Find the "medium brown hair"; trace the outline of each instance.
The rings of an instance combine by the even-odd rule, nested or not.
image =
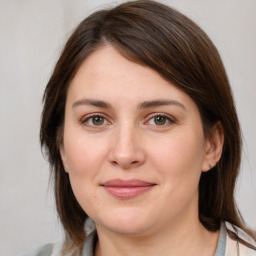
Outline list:
[[[239,124],[228,79],[218,52],[209,38],[196,24],[179,12],[162,4],[152,1],[135,1],[125,3],[111,9],[95,12],[80,23],[67,42],[45,90],[40,137],[42,147],[46,149],[54,178],[54,182],[57,210],[63,225],[69,236],[77,245],[82,243],[85,238],[84,223],[88,216],[79,205],[72,191],[68,174],[64,170],[60,155],[59,148],[62,142],[65,106],[68,86],[83,61],[98,48],[107,44],[111,45],[117,49],[123,56],[132,61],[149,67],[155,70],[166,80],[180,88],[192,98],[199,108],[203,125],[205,136],[208,136],[211,128],[218,121],[222,123],[224,134],[224,145],[221,159],[211,171],[202,173],[199,185],[199,218],[204,227],[211,231],[219,230],[221,221],[228,221],[243,229],[244,227],[235,204],[234,193],[235,184],[238,174],[241,156],[241,140]]]

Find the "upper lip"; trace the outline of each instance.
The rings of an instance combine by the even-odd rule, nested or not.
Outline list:
[[[101,184],[102,186],[111,187],[139,187],[148,186],[157,185],[154,183],[145,181],[136,179],[122,180],[124,179],[111,179],[113,180],[109,180]]]

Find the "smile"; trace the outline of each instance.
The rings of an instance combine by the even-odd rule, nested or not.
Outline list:
[[[152,189],[156,184],[150,183],[144,181],[138,180],[129,180],[113,179],[115,180],[110,180],[101,185],[108,193],[115,197],[122,199],[128,199],[133,198],[148,191]]]

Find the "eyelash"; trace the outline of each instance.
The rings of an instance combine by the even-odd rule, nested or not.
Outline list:
[[[94,113],[92,114],[86,115],[86,116],[82,118],[81,123],[86,126],[96,128],[102,128],[102,126],[108,125],[112,122],[109,122],[107,117],[104,115],[100,113]],[[148,116],[146,123],[144,124],[148,124],[151,126],[156,126],[159,128],[164,128],[169,125],[173,123],[176,123],[175,119],[172,118],[168,115],[160,113],[155,113]],[[151,120],[158,117],[160,117],[165,119],[165,123],[163,124],[158,125],[156,124],[149,124],[150,120]],[[103,121],[104,123],[102,124],[97,125],[93,124],[89,124],[89,120],[94,118],[98,117],[105,119]],[[108,122],[106,123],[104,122]]]
[[[103,122],[107,121],[108,125],[110,123],[106,117],[106,116],[100,113],[95,113],[87,115],[86,116],[82,118],[81,123],[87,126],[89,126],[97,128],[101,128],[102,125],[89,124],[89,122],[88,124],[89,120],[94,118],[99,117],[104,119]],[[105,125],[107,124],[102,124]]]
[[[159,113],[155,113],[151,115],[150,115],[147,122],[145,123],[149,123],[149,121],[157,117],[159,117],[164,118],[166,122],[162,125],[153,124],[152,126],[158,126],[159,128],[163,128],[173,123],[176,123],[175,119],[170,117],[170,116],[165,114]]]

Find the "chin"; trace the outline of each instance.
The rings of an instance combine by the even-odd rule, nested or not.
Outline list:
[[[115,213],[111,212],[113,213],[106,214],[99,219],[95,221],[96,227],[103,226],[110,231],[116,233],[130,235],[142,235],[146,233],[150,230],[153,225],[152,224],[152,219],[148,219],[145,214],[143,214],[139,211],[132,211],[128,209],[124,209],[122,210],[116,211]]]

